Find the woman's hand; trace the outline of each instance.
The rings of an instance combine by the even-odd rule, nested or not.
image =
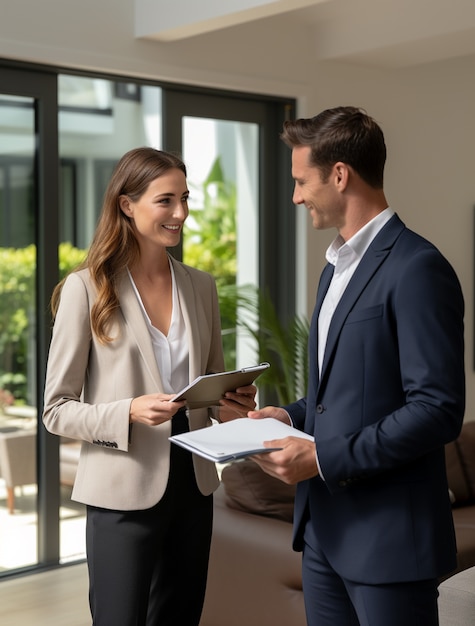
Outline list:
[[[257,391],[256,385],[249,385],[247,386],[241,387],[232,392],[227,392],[220,401],[219,414],[219,419],[223,422],[242,417],[246,417],[248,412],[256,408],[255,396]]]
[[[171,402],[170,401],[174,394],[164,394],[159,393],[155,394],[144,395],[133,399],[130,408],[130,423],[142,423],[151,426],[155,426],[170,420],[176,412],[185,406],[185,401]]]

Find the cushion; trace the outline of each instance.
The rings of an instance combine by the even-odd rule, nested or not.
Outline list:
[[[458,505],[465,503],[469,498],[469,493],[467,484],[463,469],[461,464],[459,452],[457,444],[453,441],[445,446],[445,453],[447,477],[449,486],[449,490],[453,495],[451,499],[453,504]]]
[[[460,435],[456,441],[458,448],[463,469],[466,478],[470,501],[475,501],[475,421],[465,422]]]
[[[461,432],[458,438],[454,441],[446,445],[445,449],[447,476],[450,490],[454,493],[454,506],[460,506],[475,502],[475,420],[464,424]]]
[[[288,485],[277,479],[268,475],[252,460],[247,459],[226,466],[223,470],[221,477],[226,495],[226,504],[231,508],[251,513],[280,519],[292,523],[293,516],[295,485]]]

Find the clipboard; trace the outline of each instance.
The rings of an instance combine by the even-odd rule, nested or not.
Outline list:
[[[186,400],[186,406],[191,409],[219,405],[219,401],[227,391],[233,391],[239,387],[252,384],[260,374],[270,367],[269,363],[265,362],[257,365],[229,371],[209,374],[200,376],[193,381],[176,394],[170,401],[177,401]]]
[[[306,433],[273,418],[252,419],[248,418],[238,418],[233,420],[185,433],[169,436],[170,441],[210,461],[222,463],[236,461],[257,454],[268,453],[282,448],[276,447],[264,447],[264,441],[284,438],[288,436],[298,437],[314,441],[314,437]]]

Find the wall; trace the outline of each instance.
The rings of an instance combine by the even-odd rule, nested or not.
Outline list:
[[[308,98],[307,114],[342,103],[354,103],[365,107],[381,124],[385,133],[388,150],[388,159],[386,171],[386,189],[388,201],[410,228],[415,230],[435,243],[453,265],[460,279],[465,298],[466,310],[465,322],[467,389],[467,404],[466,419],[475,419],[475,380],[473,364],[473,318],[474,314],[473,293],[475,183],[475,125],[473,119],[473,102],[475,98],[475,85],[472,79],[475,67],[475,57],[459,59],[405,70],[382,73],[338,67],[338,85],[327,68],[320,73],[318,86]],[[308,268],[313,268],[308,277],[309,306],[314,297],[316,276],[321,268],[325,248],[331,237],[308,229]]]
[[[386,136],[389,154],[386,177],[386,190],[389,201],[408,225],[433,241],[452,262],[460,278],[466,301],[467,419],[475,419],[475,375],[473,371],[473,226],[475,198],[474,154],[475,128],[473,117],[475,56],[403,69],[381,70],[334,63],[316,63],[312,61],[312,35],[287,18],[276,18],[170,44],[135,40],[133,30],[133,0],[84,0],[80,3],[70,0],[3,0],[0,27],[0,57],[149,78],[298,98],[300,116],[312,115],[324,108],[341,104],[363,105],[381,124]],[[312,230],[304,208],[298,207],[300,236],[306,236],[307,256],[300,259],[300,265],[304,270],[302,303],[311,311],[318,277],[332,233],[317,233]]]

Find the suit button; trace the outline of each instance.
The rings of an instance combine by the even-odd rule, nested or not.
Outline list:
[[[316,412],[320,414],[324,412],[324,406],[322,404],[318,404],[316,407]]]

